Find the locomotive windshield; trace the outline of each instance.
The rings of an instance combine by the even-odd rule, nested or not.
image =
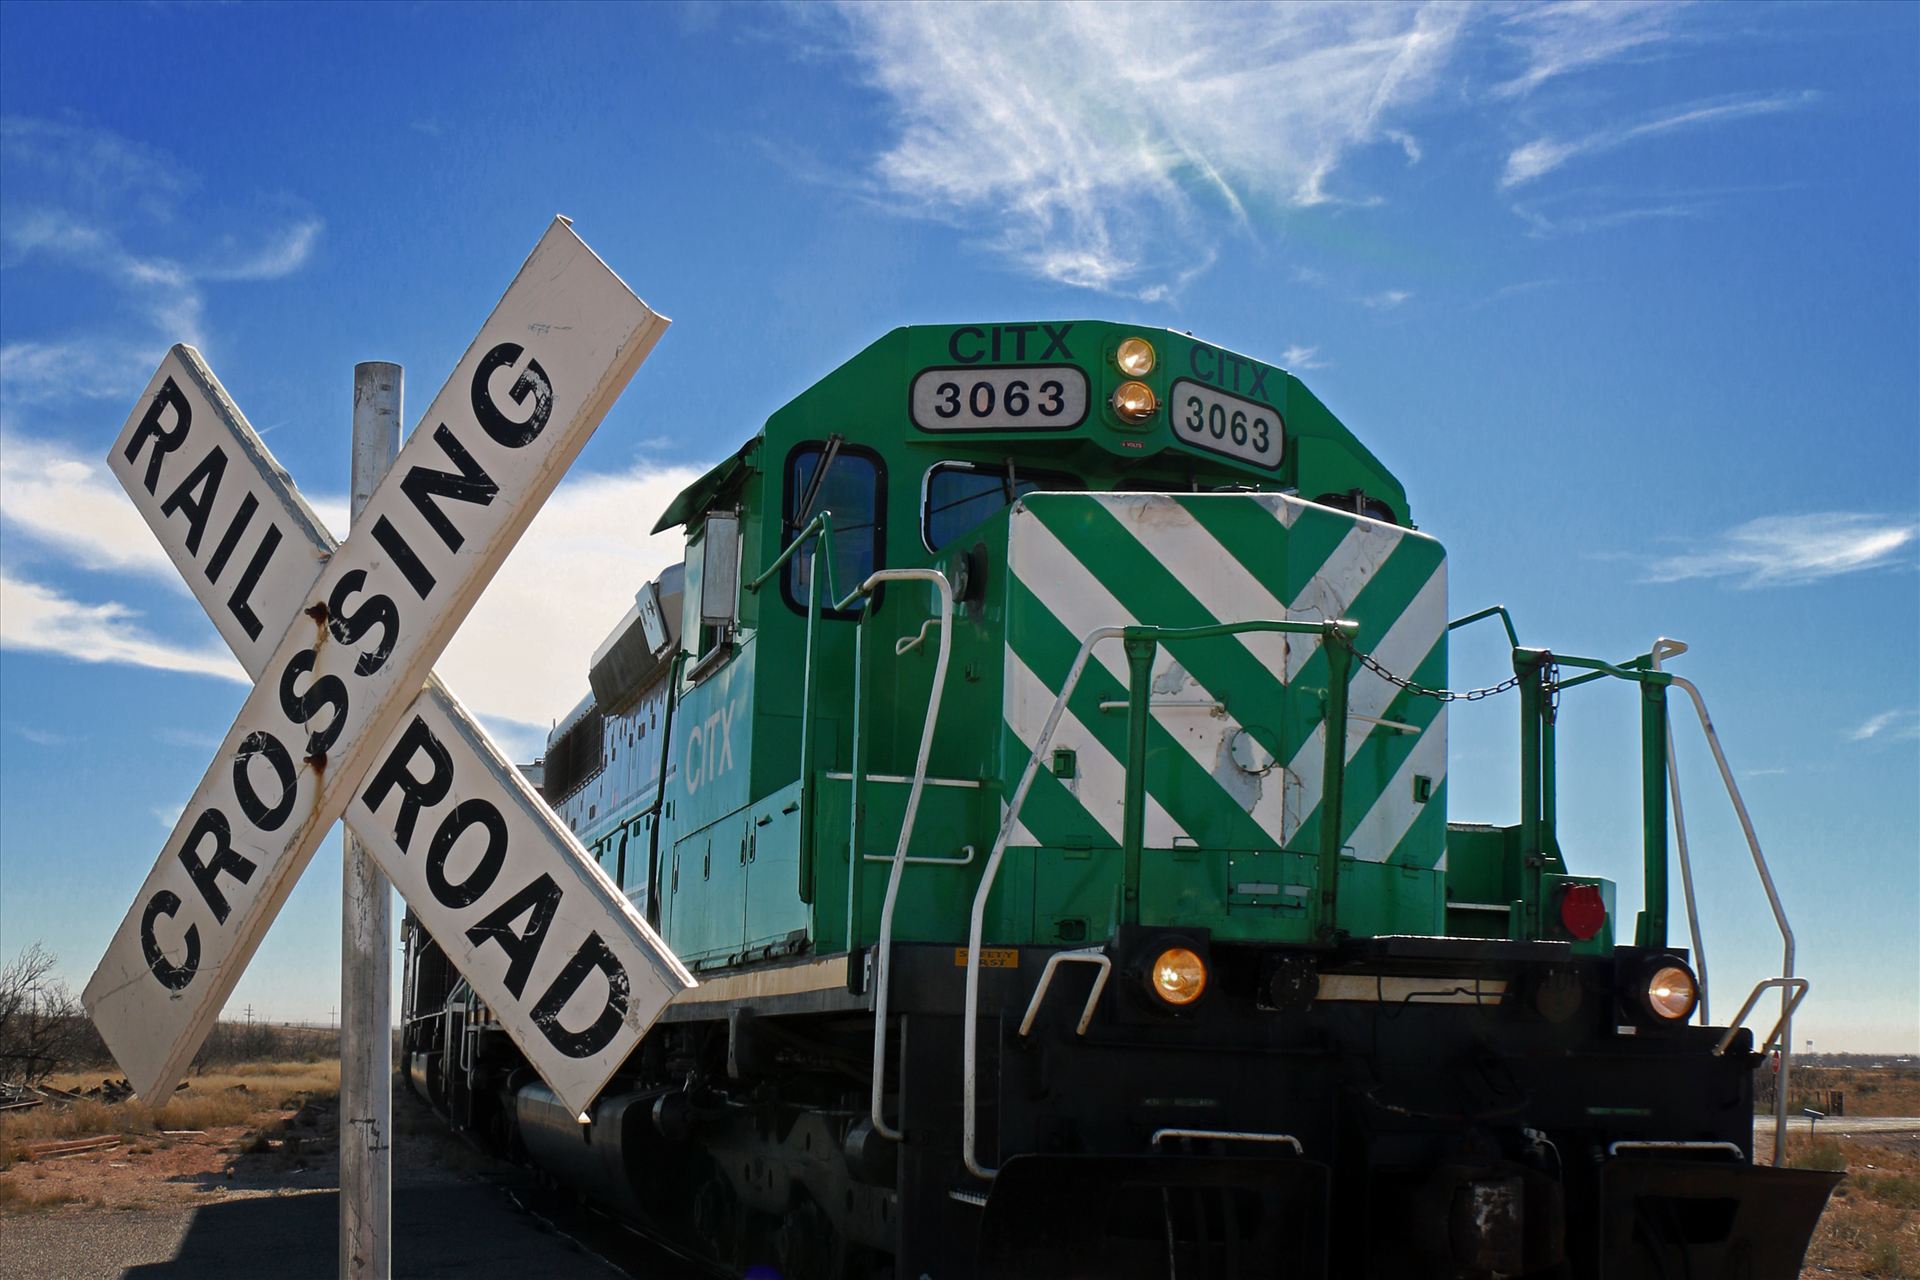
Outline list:
[[[1039,491],[1078,491],[1085,487],[1079,479],[1065,472],[1024,468],[1011,457],[998,465],[967,462],[942,462],[927,471],[923,501],[922,534],[928,550],[937,552],[1022,495]]]
[[[884,563],[884,465],[878,453],[836,438],[799,444],[789,455],[786,470],[786,538],[796,536],[815,516],[825,511],[832,516],[832,572],[823,584],[823,606],[833,600],[830,592],[843,595]],[[790,561],[785,579],[789,603],[804,610],[809,598],[816,539],[810,539]]]

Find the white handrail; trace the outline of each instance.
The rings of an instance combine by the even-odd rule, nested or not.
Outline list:
[[[1049,957],[1019,1028],[1019,1033],[1023,1038],[1029,1035],[1059,965],[1063,963],[1083,963],[1095,965],[1099,969],[1076,1027],[1076,1035],[1085,1034],[1112,971],[1112,962],[1102,948],[1094,947],[1056,953]]]
[[[870,595],[878,584],[890,581],[922,580],[933,584],[940,601],[940,638],[926,718],[923,727],[915,769],[890,871],[881,915],[875,975],[874,1031],[870,1114],[876,1132],[898,1142],[902,1133],[887,1123],[882,1114],[885,1079],[885,1052],[893,918],[908,848],[926,780],[933,737],[938,718],[950,656],[954,602],[951,585],[943,574],[931,568],[883,570],[873,573],[862,583],[861,592]],[[923,624],[919,639],[924,639],[926,628]]]
[[[904,858],[906,864],[928,865],[961,866],[969,865],[974,861],[976,850],[974,845],[969,844],[961,846],[962,857],[954,857],[931,855],[914,855]],[[862,855],[864,862],[894,862],[894,855],[868,853]]]
[[[1167,1138],[1282,1144],[1291,1146],[1296,1155],[1304,1155],[1304,1146],[1297,1137],[1290,1134],[1249,1131],[1215,1130],[1192,1128],[1167,1127],[1156,1130],[1151,1136],[1151,1146],[1158,1148]]]
[[[1804,998],[1810,987],[1808,979],[1795,977],[1779,977],[1758,982],[1713,1050],[1714,1056],[1723,1056],[1731,1045],[1752,1009],[1764,992],[1771,988],[1781,988],[1786,1010],[1758,1047],[1758,1052],[1765,1053],[1785,1027],[1786,1019]]]
[[[1792,994],[1796,953],[1795,939],[1750,817],[1698,687],[1682,677],[1671,676],[1671,684],[1684,690],[1690,697],[1743,830],[1744,836],[1783,941],[1782,975],[1758,987],[1749,1004],[1765,986],[1780,985],[1782,1014],[1777,1029],[1780,1035],[1780,1064],[1777,1082],[1774,1165],[1784,1163],[1791,1048],[1791,1015],[1806,992],[1806,981],[1801,979],[1798,995]]]
[[[977,1019],[979,996],[979,963],[986,905],[1012,831],[1042,759],[1096,643],[1124,635],[1125,626],[1108,626],[1091,629],[1083,640],[1031,752],[1001,824],[974,899],[971,916],[965,980],[963,1038],[963,1160],[968,1171],[982,1179],[991,1180],[998,1170],[980,1165],[976,1153],[977,1123]]]

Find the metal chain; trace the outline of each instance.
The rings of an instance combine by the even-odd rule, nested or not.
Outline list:
[[[1489,698],[1517,687],[1526,676],[1518,673],[1494,686],[1465,690],[1434,689],[1397,675],[1385,668],[1368,653],[1358,649],[1350,638],[1340,632],[1334,632],[1335,639],[1368,669],[1385,681],[1415,696],[1431,698],[1443,703],[1459,701],[1473,702]],[[1557,687],[1552,683],[1553,668],[1549,659],[1545,660],[1548,686],[1557,696]]]

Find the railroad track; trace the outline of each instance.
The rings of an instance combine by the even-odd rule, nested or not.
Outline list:
[[[568,1190],[555,1187],[528,1170],[516,1170],[517,1177],[489,1179],[520,1212],[524,1213],[589,1256],[605,1264],[610,1274],[627,1276],[634,1280],[724,1280],[732,1274],[707,1264],[645,1228],[584,1202]]]

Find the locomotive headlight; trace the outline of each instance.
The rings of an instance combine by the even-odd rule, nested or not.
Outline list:
[[[1683,965],[1669,957],[1656,962],[1647,981],[1645,998],[1648,1009],[1660,1019],[1676,1022],[1683,1021],[1693,1012],[1698,1000],[1697,984],[1691,972]]]
[[[1165,949],[1155,958],[1148,974],[1148,984],[1153,993],[1168,1004],[1182,1007],[1192,1004],[1204,991],[1208,981],[1205,963],[1197,953],[1185,946],[1173,946]]]
[[[1147,422],[1158,410],[1157,399],[1152,389],[1144,383],[1136,380],[1130,380],[1120,384],[1113,393],[1112,406],[1115,413],[1122,421],[1135,425]]]
[[[1152,371],[1156,362],[1156,354],[1153,347],[1147,340],[1137,337],[1129,337],[1119,344],[1115,357],[1116,364],[1123,373],[1135,378],[1144,377]]]

